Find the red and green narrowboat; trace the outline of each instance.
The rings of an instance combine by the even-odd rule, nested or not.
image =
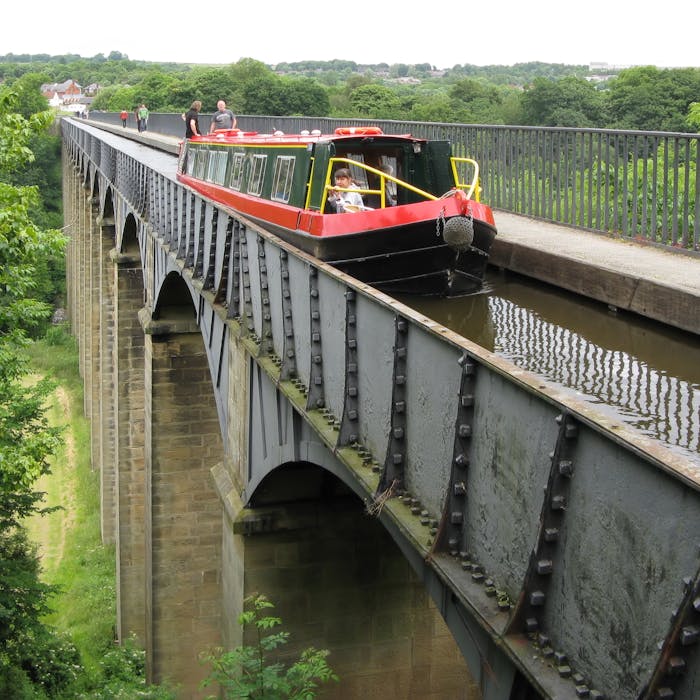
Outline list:
[[[476,292],[481,287],[496,229],[491,209],[480,201],[479,164],[468,158],[453,156],[449,141],[421,139],[408,134],[396,135],[386,134],[376,127],[345,127],[327,135],[314,131],[292,135],[276,132],[269,135],[230,129],[183,141],[178,164],[178,178],[198,192],[249,218],[280,238],[368,284],[389,293],[454,296]],[[353,190],[360,191],[362,206],[338,214],[331,206],[335,172],[342,167],[351,170]]]

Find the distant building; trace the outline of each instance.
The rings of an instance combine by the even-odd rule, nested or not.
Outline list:
[[[42,95],[47,99],[50,105],[56,109],[61,109],[78,113],[82,113],[87,111],[93,99],[90,95],[84,94],[80,85],[71,79],[61,83],[43,84],[41,88]],[[91,94],[97,91],[96,89]]]

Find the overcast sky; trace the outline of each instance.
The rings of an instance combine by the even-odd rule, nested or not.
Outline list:
[[[0,55],[11,53],[77,54],[86,57],[118,51],[134,60],[169,62],[228,64],[247,57],[271,64],[284,61],[344,59],[362,63],[428,63],[444,69],[458,64],[503,65],[533,61],[570,64],[655,65],[661,67],[700,67],[697,29],[700,18],[700,1],[672,0],[662,3],[622,3],[606,0],[573,3],[554,0],[475,2],[443,0],[413,4],[358,0],[334,3],[246,2],[216,3],[162,3],[151,0],[102,3],[85,0],[26,6],[16,0],[4,5],[0,43]]]

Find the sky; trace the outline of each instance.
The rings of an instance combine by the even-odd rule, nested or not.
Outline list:
[[[296,3],[268,0],[262,4],[233,2],[226,10],[224,3],[202,4],[188,14],[190,4],[147,2],[102,3],[74,0],[69,3],[41,3],[34,23],[20,2],[5,3],[0,34],[0,55],[41,53],[51,55],[76,54],[86,58],[118,51],[133,60],[226,65],[248,57],[270,64],[308,60],[350,60],[359,63],[428,63],[441,70],[458,64],[505,65],[534,61],[570,64],[606,63],[614,66],[653,65],[660,67],[700,67],[696,30],[700,17],[700,5],[697,1],[669,0],[661,5],[642,0],[635,5],[605,0],[574,3],[549,0],[478,2],[443,0],[433,3],[398,4],[365,0],[319,5]]]

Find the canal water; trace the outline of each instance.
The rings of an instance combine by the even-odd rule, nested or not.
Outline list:
[[[616,311],[604,305],[509,272],[489,268],[482,293],[454,299],[400,298],[403,302],[441,324],[528,371],[576,392],[577,397],[597,406],[603,411],[700,464],[700,344],[696,337],[627,312]]]

